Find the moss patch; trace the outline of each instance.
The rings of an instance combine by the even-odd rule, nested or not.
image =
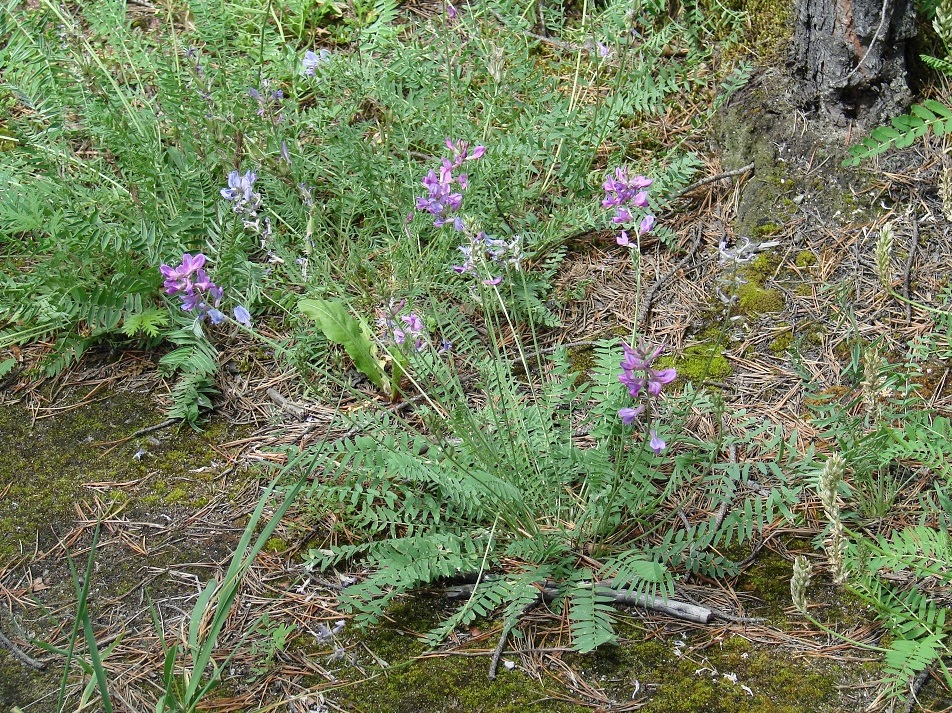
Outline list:
[[[815,265],[818,260],[816,254],[807,250],[802,250],[795,256],[795,265],[799,268],[806,269]]]
[[[193,509],[205,504],[216,487],[214,481],[217,469],[212,462],[217,453],[209,445],[226,437],[224,424],[214,424],[201,435],[186,428],[162,431],[128,442],[108,451],[106,443],[120,439],[141,428],[158,422],[163,418],[146,395],[123,393],[33,423],[29,409],[16,405],[0,408],[0,491],[6,494],[0,501],[0,565],[10,561],[24,548],[32,549],[38,535],[41,549],[54,543],[54,531],[69,525],[75,515],[72,503],[99,496],[116,501],[128,501],[132,506]]]
[[[358,710],[367,713],[469,713],[473,712],[528,713],[583,713],[587,708],[553,700],[547,687],[519,670],[508,671],[501,665],[495,681],[488,679],[489,657],[482,656],[474,658],[463,655],[437,656],[414,659],[426,650],[415,632],[424,632],[436,625],[444,612],[434,600],[418,597],[406,600],[389,610],[390,623],[357,634],[358,639],[375,655],[374,663],[385,662],[387,666],[368,666],[369,680],[355,680],[355,685],[342,689],[331,697],[348,710]],[[481,649],[495,646],[495,641],[479,643]]]
[[[617,627],[619,644],[601,646],[590,654],[564,654],[564,661],[586,681],[619,703],[637,701],[650,713],[830,713],[842,709],[835,686],[842,673],[838,668],[795,659],[783,651],[759,649],[738,636],[710,646],[705,632],[680,642],[657,640],[621,610]],[[387,666],[363,666],[370,679],[356,678],[356,668],[335,672],[345,678],[352,671],[352,683],[329,696],[343,708],[371,713],[451,713],[467,711],[501,711],[505,713],[578,712],[591,709],[551,699],[552,694],[572,695],[546,676],[541,684],[519,669],[508,671],[501,667],[496,682],[487,679],[489,656],[436,656],[413,659],[425,650],[413,631],[425,631],[436,624],[443,611],[435,600],[419,597],[405,601],[388,612],[393,622],[355,635]],[[494,648],[495,639],[478,643],[482,652]]]
[[[739,309],[743,314],[754,315],[779,312],[784,309],[785,302],[781,293],[775,289],[765,289],[754,284],[748,283],[740,287],[737,292]]]
[[[793,2],[789,0],[733,0],[728,4],[731,9],[747,12],[749,20],[749,42],[763,63],[781,62],[786,46],[792,37],[793,21]]]
[[[778,355],[782,354],[791,348],[794,342],[793,330],[789,328],[781,332],[772,340],[768,346],[769,349],[773,354]]]
[[[669,357],[660,359],[659,364],[662,368],[673,366],[677,369],[678,378],[697,383],[707,380],[721,381],[732,373],[732,368],[729,361],[723,354],[723,349],[715,343],[688,346],[678,357]]]

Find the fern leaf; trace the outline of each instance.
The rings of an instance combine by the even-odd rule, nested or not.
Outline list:
[[[857,166],[864,159],[881,154],[893,147],[903,147],[911,145],[915,140],[924,136],[931,130],[938,137],[952,130],[952,111],[933,101],[927,101],[914,107],[909,114],[894,118],[889,126],[882,126],[873,130],[869,136],[849,149],[850,156],[842,162],[843,167]]]
[[[592,581],[581,580],[574,583],[570,590],[569,617],[573,648],[582,653],[590,652],[600,645],[615,640],[615,635],[612,624],[614,612],[609,603],[611,599],[597,593]]]

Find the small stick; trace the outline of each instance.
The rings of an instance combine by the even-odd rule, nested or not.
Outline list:
[[[306,410],[292,403],[275,389],[269,388],[266,392],[270,399],[283,410],[298,419],[303,421],[306,417]]]
[[[121,441],[119,442],[124,442],[134,438],[154,432],[171,426],[176,423],[176,419],[172,419],[170,418],[158,424],[140,429],[135,432]]]
[[[904,706],[903,713],[910,713],[918,702],[917,695],[931,674],[931,667],[927,666],[924,670],[919,673],[911,682],[910,696],[906,701]]]
[[[490,680],[495,680],[499,662],[504,651],[508,640],[509,635],[515,623],[530,609],[535,605],[535,600],[525,605],[519,615],[512,620],[505,623],[502,630],[499,641],[492,657],[490,666],[489,675]]]
[[[700,187],[716,181],[740,175],[752,170],[755,168],[755,163],[751,162],[744,167],[705,178],[694,183],[668,197],[668,202],[673,202],[684,195]]]
[[[700,244],[703,231],[699,224],[697,227],[695,238],[684,257],[677,264],[674,268],[658,280],[649,291],[645,299],[641,317],[638,321],[638,324],[642,324],[647,320],[651,313],[653,302],[656,294],[663,285],[680,270],[686,266],[688,262],[692,259]]]
[[[7,649],[19,660],[26,665],[36,670],[41,670],[45,668],[45,664],[32,658],[25,653],[18,647],[0,631],[0,645]]]
[[[626,604],[661,612],[682,620],[703,624],[708,624],[714,615],[709,608],[671,599],[665,600],[659,597],[625,591],[615,588],[618,583],[612,580],[594,583],[595,590],[598,594],[612,599],[615,604]],[[466,584],[446,588],[444,592],[451,598],[461,598],[471,595],[473,590],[478,585],[470,584]],[[547,586],[542,589],[542,597],[548,602],[558,597],[558,589],[552,586]]]

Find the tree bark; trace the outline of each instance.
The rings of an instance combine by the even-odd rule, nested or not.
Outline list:
[[[878,124],[904,111],[912,100],[907,79],[906,55],[908,42],[917,33],[914,0],[796,0],[796,25],[794,37],[793,70],[800,80],[803,103],[829,115],[841,125],[850,120],[869,125]]]

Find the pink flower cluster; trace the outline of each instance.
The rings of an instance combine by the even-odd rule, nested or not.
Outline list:
[[[395,300],[391,299],[383,313],[377,320],[377,324],[383,331],[386,337],[396,344],[402,346],[408,338],[412,340],[416,351],[422,351],[427,344],[424,333],[424,324],[419,315],[413,312],[401,315],[401,311],[406,307],[406,300]]]
[[[636,349],[623,341],[624,359],[619,363],[622,370],[618,380],[626,386],[631,397],[637,399],[646,399],[657,398],[665,385],[675,380],[677,374],[675,368],[659,369],[652,368],[653,363],[663,350],[663,345],[650,349],[641,342]],[[647,401],[643,401],[638,406],[619,409],[618,414],[624,425],[631,425],[645,409]],[[666,444],[657,434],[654,429],[650,429],[650,446],[657,456],[665,449]]]
[[[207,316],[213,324],[220,324],[227,317],[218,309],[223,296],[223,288],[214,284],[203,268],[206,262],[206,256],[201,253],[194,255],[184,253],[180,264],[174,267],[163,263],[159,268],[164,280],[163,287],[168,295],[180,295],[182,300],[181,308],[187,312],[195,312],[200,320]],[[251,324],[250,312],[240,304],[234,307],[234,317],[236,321],[250,328]]]
[[[445,157],[441,159],[441,166],[438,173],[431,169],[421,183],[428,189],[428,195],[417,198],[416,205],[417,209],[427,211],[435,217],[434,226],[439,228],[450,222],[458,232],[465,231],[465,225],[461,217],[452,215],[459,211],[462,203],[462,192],[468,187],[468,176],[464,173],[453,175],[466,161],[476,160],[485,155],[486,150],[484,146],[475,146],[470,154],[470,141],[453,141],[447,137],[446,145],[453,153],[452,161]],[[460,189],[454,192],[453,183]]]
[[[654,181],[640,175],[629,177],[627,167],[617,167],[613,175],[609,175],[604,182],[605,197],[602,201],[603,207],[616,209],[612,220],[614,224],[621,226],[636,223],[637,217],[630,212],[634,209],[641,216],[637,231],[639,235],[644,235],[654,227],[655,217],[646,210],[649,206],[647,189]],[[623,229],[616,238],[618,245],[627,246],[632,245],[627,229]]]

